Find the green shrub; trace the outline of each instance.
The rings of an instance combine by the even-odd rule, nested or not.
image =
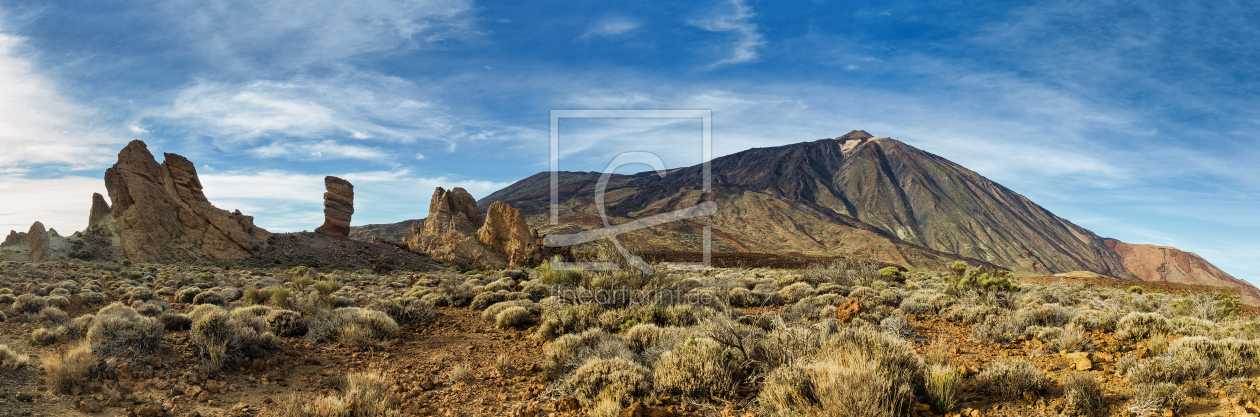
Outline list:
[[[904,283],[906,279],[903,273],[896,267],[890,266],[879,270],[879,275],[886,280],[900,283]]]
[[[251,312],[243,314],[232,314],[220,307],[208,306],[190,315],[193,321],[190,333],[190,339],[199,349],[205,371],[214,372],[224,368],[236,366],[251,358],[260,358],[277,345],[277,341],[265,320]]]
[[[329,297],[333,293],[341,289],[344,285],[339,281],[331,279],[328,280],[320,281],[313,284],[314,289],[323,297]]]
[[[1141,294],[1145,293],[1145,291],[1143,287],[1134,285],[1136,286],[1133,286],[1129,287],[1128,292],[1132,293]]]
[[[271,298],[271,290],[267,289],[258,289],[253,283],[245,287],[241,300],[245,305],[253,305],[262,303]]]
[[[216,277],[214,273],[210,272],[201,272],[194,276],[196,279],[204,282],[208,282],[213,281]]]
[[[965,263],[959,261],[952,265],[949,272],[942,278],[958,291],[966,291],[976,289],[990,291],[1004,291],[1011,292],[1018,291],[1019,287],[1014,283],[1010,281],[1010,271],[991,269],[983,265],[970,270]]]
[[[557,269],[552,265],[561,261],[557,258],[550,261],[544,261],[542,265],[538,268],[540,274],[539,281],[544,284],[555,285],[577,285],[581,283],[583,276],[582,271],[565,269]]]
[[[944,414],[953,410],[959,405],[962,377],[954,366],[942,363],[929,366],[924,375],[924,385],[928,399],[934,410],[939,413]]]
[[[289,289],[279,285],[277,285],[270,288],[270,299],[273,305],[278,307],[287,309],[292,307],[290,300],[291,293]]]
[[[496,315],[496,325],[501,328],[505,329],[512,328],[523,328],[533,324],[536,319],[534,315],[529,312],[525,307],[515,306],[505,309]]]

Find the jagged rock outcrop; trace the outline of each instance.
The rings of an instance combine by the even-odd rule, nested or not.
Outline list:
[[[352,184],[344,179],[332,176],[325,176],[326,191],[324,195],[324,205],[325,223],[314,231],[318,233],[343,240],[349,240],[351,216],[354,212],[353,203],[354,192]]]
[[[484,223],[477,233],[477,237],[480,243],[492,252],[503,254],[509,264],[513,266],[529,266],[541,264],[543,252],[542,240],[535,229],[529,227],[520,211],[503,202],[493,202],[488,209]]]
[[[32,262],[43,262],[49,260],[50,256],[49,234],[41,222],[36,221],[31,226],[27,234],[29,249],[29,257]]]
[[[115,229],[123,256],[134,261],[153,261],[168,257],[196,257],[207,256],[224,260],[244,258],[263,250],[270,233],[254,225],[253,217],[216,208],[207,200],[193,164],[182,156],[166,153],[164,163],[158,164],[143,142],[137,140],[129,143],[118,155],[118,162],[105,173],[106,187],[113,203],[109,213],[116,223]]]
[[[508,267],[536,266],[543,256],[541,240],[537,231],[529,228],[520,212],[505,203],[492,207],[487,216],[483,216],[476,205],[475,199],[462,188],[455,188],[449,191],[439,187],[435,191],[430,206],[429,217],[422,222],[413,223],[403,242],[413,251],[426,254],[434,258],[458,264],[469,265],[478,269],[500,269]]]
[[[23,245],[28,245],[27,233],[23,232],[19,232],[15,230],[11,230],[10,234],[6,236],[5,240],[0,244],[0,246],[7,247],[13,247]]]
[[[1145,281],[1164,281],[1191,284],[1239,288],[1244,302],[1253,305],[1260,305],[1260,291],[1256,287],[1221,270],[1196,254],[1179,250],[1175,248],[1145,244],[1131,244],[1112,239],[1103,239],[1107,246],[1120,255],[1124,267],[1128,272]]]
[[[93,193],[92,200],[92,205],[89,218],[88,228],[100,227],[105,225],[109,220],[111,216],[111,209],[109,204],[101,194],[97,193]]]

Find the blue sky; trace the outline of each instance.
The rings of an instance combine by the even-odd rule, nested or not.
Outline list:
[[[423,217],[434,186],[463,186],[479,197],[547,167],[549,109],[712,109],[715,155],[841,135],[855,128],[893,137],[971,168],[1102,236],[1192,250],[1237,277],[1260,281],[1258,112],[1260,71],[1260,5],[1248,2],[1098,1],[986,2],[773,2],[739,1],[664,2],[324,1],[167,0],[163,1],[0,1],[0,229],[25,230],[34,219],[65,233],[85,227],[91,192],[104,192],[102,174],[128,139],[143,139],[154,152],[180,153],[197,163],[209,198],[222,209],[242,209],[271,231],[309,230],[321,224],[322,176],[341,175],[356,184],[356,225]],[[656,150],[671,165],[694,164],[694,145],[666,133],[675,127],[639,123],[578,126],[560,167],[569,170],[601,170],[613,154],[627,150]]]

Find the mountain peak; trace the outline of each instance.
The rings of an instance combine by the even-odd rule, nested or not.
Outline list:
[[[859,139],[857,140],[871,138],[874,136],[863,130],[854,130],[844,135],[839,137],[838,136],[835,140],[842,142],[850,140]]]

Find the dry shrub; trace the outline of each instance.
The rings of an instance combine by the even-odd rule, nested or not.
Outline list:
[[[976,389],[990,398],[1002,401],[1009,401],[1019,398],[1024,392],[1039,393],[1045,388],[1045,377],[1042,371],[1022,360],[995,362],[991,364],[975,377]]]
[[[1192,377],[1236,377],[1249,375],[1257,366],[1260,356],[1260,342],[1239,340],[1232,338],[1221,340],[1212,340],[1205,337],[1198,336],[1177,339],[1167,346],[1168,355],[1176,359],[1181,367],[1190,373]]]
[[[7,372],[13,372],[25,366],[29,361],[29,356],[18,353],[7,345],[0,344],[0,371]]]
[[[541,320],[535,335],[539,340],[552,340],[564,334],[578,333],[594,327],[599,327],[599,316],[603,309],[601,305],[593,303],[589,304],[567,304],[559,308],[546,313]]]
[[[1165,415],[1165,411],[1169,411],[1175,414],[1181,411],[1188,399],[1182,388],[1175,384],[1169,383],[1159,383],[1157,384],[1137,384],[1132,386],[1133,397],[1132,401],[1125,409],[1138,416],[1159,415]]]
[[[10,310],[16,314],[30,313],[33,314],[38,312],[42,309],[47,306],[47,300],[43,297],[31,294],[24,294],[17,296],[10,308]]]
[[[274,310],[268,314],[266,320],[273,334],[282,337],[299,337],[304,335],[307,331],[307,325],[299,313],[288,310]]]
[[[941,362],[928,367],[924,375],[924,386],[929,402],[938,413],[947,413],[957,407],[959,402],[962,377],[956,367]]]
[[[385,312],[398,323],[410,324],[419,323],[426,323],[432,320],[434,316],[433,303],[429,301],[423,301],[419,298],[415,297],[394,297],[381,300],[373,304],[370,308],[374,310]]]
[[[1158,313],[1150,313],[1132,312],[1121,319],[1117,324],[1117,328],[1115,334],[1118,339],[1128,340],[1133,342],[1137,342],[1159,333],[1166,333],[1170,331],[1170,324],[1167,318]]]
[[[694,397],[715,397],[724,398],[732,394],[737,383],[738,357],[733,350],[707,337],[697,337],[675,345],[672,349],[661,355],[654,363],[653,373],[657,390]]]
[[[56,307],[50,307],[46,307],[40,310],[39,315],[42,320],[56,324],[64,325],[70,321],[68,314]]]
[[[74,386],[84,383],[96,368],[99,361],[92,351],[91,345],[82,343],[65,352],[51,355],[42,360],[48,386],[54,392],[63,394],[69,393]]]
[[[778,294],[785,303],[795,303],[804,298],[815,295],[817,293],[810,284],[803,282],[797,282],[780,289]]]
[[[579,334],[566,334],[551,342],[544,350],[544,357],[542,361],[542,369],[549,377],[554,378],[564,375],[593,358],[610,359],[619,357],[624,359],[633,360],[635,356],[629,349],[623,339],[619,336],[611,334],[599,328],[594,328]]]
[[[919,380],[922,366],[914,351],[904,340],[870,329],[800,329],[782,328],[770,333],[766,343],[787,342],[778,353],[770,353],[786,363],[767,374],[759,399],[766,412],[772,416],[832,416],[836,415],[857,416],[896,416],[908,414],[913,398],[913,384]],[[781,353],[792,351],[799,353]]]
[[[132,308],[116,302],[100,310],[92,321],[91,326],[88,330],[86,339],[91,346],[91,351],[103,358],[115,356],[126,350],[131,350],[139,354],[149,355],[160,350],[164,326],[159,319],[140,315]]]
[[[293,395],[278,403],[276,407],[267,410],[261,415],[271,417],[389,417],[402,416],[400,398],[389,389],[394,383],[382,375],[380,371],[351,373],[346,376],[343,390],[338,394],[312,398]]]
[[[397,337],[400,330],[396,322],[386,314],[380,311],[362,309],[355,307],[338,308],[335,312],[339,317],[340,327],[338,341],[345,345],[360,348],[378,348]]]
[[[68,336],[68,329],[64,326],[58,326],[51,328],[41,328],[34,330],[31,334],[31,344],[35,346],[46,346],[54,344],[64,339]]]
[[[526,308],[518,306],[513,306],[498,313],[495,321],[498,327],[505,329],[512,328],[522,328],[527,327],[535,322],[535,316],[529,312]]]
[[[188,315],[177,313],[173,311],[167,311],[162,313],[159,317],[166,331],[180,331],[190,329],[192,322]]]
[[[1067,408],[1073,411],[1072,415],[1087,416],[1098,416],[1105,415],[1107,410],[1101,386],[1090,374],[1083,372],[1074,372],[1066,377],[1063,382]]]
[[[645,367],[632,361],[617,357],[609,359],[592,359],[577,369],[566,382],[566,387],[584,404],[590,404],[598,399],[607,398],[615,399],[619,404],[627,404],[631,398],[649,393],[652,388],[652,373]]]
[[[468,365],[461,364],[453,367],[447,372],[447,376],[450,381],[457,383],[461,382],[466,383],[471,382],[477,378],[472,374],[471,369]]]
[[[523,307],[532,314],[537,315],[544,313],[542,305],[527,299],[513,300],[500,302],[487,307],[482,313],[481,318],[487,322],[496,322],[498,314],[504,310],[513,307]]]
[[[195,311],[190,316],[195,317],[190,333],[190,340],[199,348],[206,371],[211,372],[217,371],[226,366],[236,366],[251,358],[260,358],[277,346],[277,341],[265,320],[249,310],[238,314],[231,314],[219,307],[209,307],[205,310]]]

